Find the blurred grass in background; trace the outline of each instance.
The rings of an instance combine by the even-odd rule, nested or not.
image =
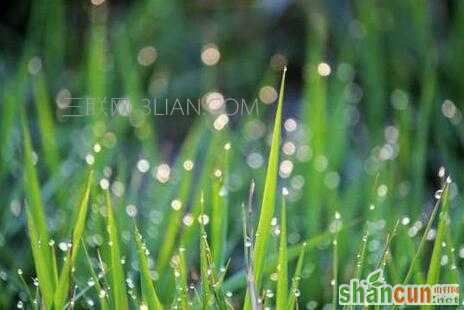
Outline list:
[[[200,266],[199,239],[202,229],[195,220],[205,211],[209,216],[208,232],[216,266],[224,266],[232,257],[224,284],[234,305],[239,306],[245,293],[245,260],[242,244],[242,204],[247,202],[251,179],[256,183],[252,224],[255,228],[263,192],[281,71],[288,66],[283,112],[278,188],[288,188],[286,233],[291,275],[303,240],[311,240],[302,269],[298,302],[309,309],[332,303],[332,281],[346,283],[356,272],[356,255],[364,232],[368,230],[364,275],[373,270],[382,256],[387,234],[399,219],[400,223],[391,251],[397,255],[386,268],[389,279],[401,283],[418,246],[420,231],[432,212],[435,191],[441,186],[437,173],[442,165],[454,178],[449,190],[452,224],[447,239],[454,250],[441,259],[447,281],[456,268],[461,273],[464,259],[462,202],[464,125],[462,121],[464,33],[464,3],[460,1],[241,1],[235,4],[219,1],[139,1],[135,3],[102,1],[73,3],[56,0],[4,4],[0,29],[1,54],[0,63],[1,94],[0,115],[0,304],[4,309],[28,297],[15,271],[21,267],[30,286],[34,272],[28,237],[24,197],[36,186],[44,206],[50,234],[60,249],[65,248],[74,228],[70,223],[79,204],[89,164],[94,168],[98,187],[91,194],[90,214],[83,237],[91,262],[98,267],[97,248],[103,257],[111,252],[105,243],[107,208],[103,189],[110,188],[126,277],[136,279],[137,257],[132,237],[134,216],[153,259],[146,263],[160,283],[157,289],[163,303],[169,302],[174,295],[175,278],[169,261],[179,247],[184,248],[189,282],[197,283]],[[251,104],[257,97],[259,114],[229,116],[225,128],[218,130],[217,121],[230,106],[202,115],[146,115],[143,98],[156,99],[162,110],[167,99],[171,109],[177,97],[183,103],[207,98],[211,95],[242,99]],[[75,111],[71,97],[94,98],[97,111],[111,106],[111,98],[128,98],[133,113],[108,116],[101,112],[82,117],[65,116]],[[31,131],[33,157],[40,185],[31,184],[30,176],[23,177],[23,139],[20,114]],[[79,254],[74,278],[80,292],[92,276],[85,257]],[[415,281],[424,281],[429,259],[423,259],[415,271]],[[279,246],[278,234],[275,230],[268,250],[276,260]],[[78,303],[86,308],[97,294],[88,289]],[[272,267],[264,271],[263,286],[272,290]],[[337,261],[333,260],[332,233],[337,235]]]

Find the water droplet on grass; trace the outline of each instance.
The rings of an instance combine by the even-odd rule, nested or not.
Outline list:
[[[204,214],[200,214],[198,218],[198,222],[203,225],[207,225],[209,223],[209,219],[208,215]]]

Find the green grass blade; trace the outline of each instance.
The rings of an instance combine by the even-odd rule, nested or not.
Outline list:
[[[90,194],[93,178],[93,171],[90,171],[85,187],[83,195],[80,203],[76,220],[74,224],[74,229],[72,239],[72,249],[68,255],[60,275],[58,285],[54,295],[54,304],[56,309],[63,309],[70,285],[71,270],[75,263],[80,247],[81,240],[85,227]]]
[[[45,256],[45,252],[48,248],[48,244],[40,241],[40,237],[36,228],[34,220],[30,210],[26,210],[27,214],[28,227],[30,236],[35,268],[40,285],[39,284],[40,291],[42,295],[44,304],[47,307],[51,307],[53,300],[53,290],[54,290],[52,278],[50,274],[49,267],[49,262]]]
[[[80,244],[85,227],[87,213],[89,202],[90,193],[93,182],[94,173],[92,169],[89,173],[84,191],[79,208],[78,214],[74,225],[74,229],[72,238],[72,242],[71,261],[74,263],[76,259],[79,249]]]
[[[51,249],[48,245],[49,237],[46,222],[44,209],[42,203],[40,189],[37,172],[33,159],[33,153],[31,140],[26,122],[25,116],[23,111],[21,118],[23,133],[24,169],[24,182],[26,197],[28,202],[27,211],[28,226],[29,226],[34,262],[36,269],[37,275],[39,279],[40,287],[44,300],[45,305],[51,306],[53,299],[53,292],[55,284],[55,275],[50,272],[49,266],[53,266],[53,262]]]
[[[389,253],[391,253],[391,249],[390,249],[392,242],[393,238],[396,236],[398,228],[399,222],[399,220],[397,220],[391,232],[389,232],[387,236],[382,254],[378,263],[376,267],[376,270],[380,268],[384,269],[387,263],[388,259]]]
[[[54,241],[51,244],[52,262],[52,274],[54,282],[55,288],[58,284],[58,266],[56,254],[56,249]]]
[[[285,310],[287,305],[288,280],[287,251],[286,214],[286,205],[285,198],[286,197],[282,196],[282,201],[280,221],[281,222],[280,231],[280,240],[279,251],[278,270],[277,292],[276,301],[276,309],[281,310],[279,309]]]
[[[222,135],[216,132],[208,133],[209,138],[203,154],[204,158],[201,168],[201,173],[198,179],[196,186],[191,186],[195,188],[193,192],[192,205],[190,212],[194,218],[198,218],[201,212],[200,200],[201,192],[204,188],[208,188],[211,176],[215,171],[214,163],[220,148],[223,146],[223,140]],[[199,232],[199,225],[197,221],[193,225],[185,227],[180,236],[180,244],[184,245],[188,253],[192,253],[192,249],[194,248],[194,243],[197,239]],[[197,155],[202,156],[201,152]]]
[[[369,238],[369,232],[367,228],[364,233],[360,244],[357,251],[356,259],[356,263],[354,277],[356,279],[361,279],[366,259],[366,250]],[[354,309],[353,305],[348,306],[347,308],[346,304],[343,308],[344,309],[348,308],[349,309]]]
[[[8,171],[8,167],[5,156],[5,151],[9,149],[12,141],[11,136],[18,120],[18,112],[20,111],[19,107],[25,100],[25,90],[27,86],[28,78],[27,65],[27,61],[30,56],[30,49],[26,47],[23,55],[17,67],[16,75],[12,79],[8,79],[2,83],[1,92],[2,103],[0,107],[0,143],[1,147],[0,152],[0,178],[1,182],[7,171]]]
[[[162,277],[172,255],[175,247],[176,239],[179,230],[181,226],[182,217],[187,203],[192,185],[193,170],[186,171],[188,170],[183,169],[180,179],[180,184],[178,184],[177,197],[176,199],[180,201],[182,205],[180,210],[174,210],[173,208],[169,208],[166,222],[166,232],[162,241],[157,259],[157,271]],[[205,131],[204,123],[198,123],[190,133],[188,137],[184,141],[176,168],[180,169],[185,161],[190,160],[194,161],[197,148]]]
[[[436,203],[431,214],[428,222],[421,239],[415,255],[410,265],[407,273],[403,281],[403,284],[407,284],[411,278],[415,269],[417,261],[418,261],[426,242],[427,236],[431,228],[437,213],[440,205],[442,202],[442,196]],[[447,191],[447,190],[446,186],[443,191]]]
[[[31,215],[34,221],[34,224],[37,230],[39,240],[44,243],[48,243],[49,237],[46,223],[44,207],[43,206],[41,197],[40,188],[37,171],[33,159],[33,152],[31,140],[28,127],[27,127],[25,115],[22,113],[21,122],[22,120],[23,136],[24,164],[24,169],[25,191]],[[49,261],[50,257],[48,253],[45,258]]]
[[[276,193],[279,155],[281,135],[282,105],[283,101],[285,80],[286,67],[283,72],[280,90],[277,110],[275,118],[271,149],[268,164],[264,192],[261,207],[259,221],[256,234],[256,241],[253,256],[253,264],[255,275],[255,279],[258,291],[260,287],[260,281],[262,273],[265,255],[269,233],[271,229],[271,221],[274,213]]]
[[[210,266],[209,259],[211,255],[208,244],[207,239],[207,235],[203,225],[200,225],[200,261],[201,281],[203,297],[202,304],[202,309],[207,309],[209,305],[211,298],[211,292],[209,282],[209,274],[213,272]],[[203,216],[204,212],[204,195],[201,191],[200,204],[201,213]]]
[[[224,254],[226,246],[228,215],[227,197],[223,197],[221,190],[227,186],[228,168],[228,156],[229,150],[225,150],[225,159],[223,175],[220,177],[215,177],[212,181],[212,197],[211,224],[211,238],[212,252],[215,264],[218,268],[224,261]]]
[[[209,282],[209,278],[208,273],[211,272],[208,261],[207,252],[207,236],[203,229],[200,238],[200,261],[201,275],[201,279],[203,298],[202,305],[203,303],[203,309],[207,309],[209,305],[211,298],[211,292]]]
[[[51,111],[49,106],[50,102],[49,96],[48,94],[44,76],[41,73],[33,82],[34,94],[34,98],[37,111],[38,121],[40,129],[41,139],[43,149],[46,163],[50,171],[54,173],[59,165],[59,155],[56,143],[57,139],[56,140],[55,128]]]
[[[289,298],[288,309],[295,309],[296,300],[300,293],[299,292],[299,284],[301,277],[302,268],[303,268],[304,257],[306,250],[307,243],[305,242],[301,248],[300,253],[295,271],[292,281],[291,292],[290,290]]]
[[[363,235],[362,240],[357,252],[356,261],[356,265],[354,278],[357,279],[361,279],[364,268],[365,261],[366,255],[366,250],[369,237],[368,231],[367,229]]]
[[[441,267],[440,261],[442,253],[442,243],[445,242],[448,226],[449,216],[448,211],[449,207],[448,190],[449,186],[446,186],[442,194],[441,203],[441,210],[439,216],[439,220],[436,237],[434,243],[431,259],[427,275],[427,284],[433,285],[438,283],[440,275],[440,271]]]
[[[88,268],[89,267],[90,271],[94,284],[97,294],[100,294],[103,288],[100,284],[99,279],[96,272],[95,271],[93,266],[92,261],[89,255],[86,247],[84,241],[82,244],[87,263]],[[108,310],[109,308],[106,293],[105,296],[99,298],[100,302],[100,306],[102,310]]]
[[[110,252],[110,269],[111,283],[113,298],[113,305],[115,309],[128,309],[128,303],[126,291],[125,286],[125,280],[123,267],[121,263],[121,257],[120,253],[118,233],[112,205],[109,191],[105,191],[106,198],[107,216],[107,226],[109,238]]]
[[[180,247],[177,255],[173,256],[172,262],[176,279],[176,288],[177,296],[175,302],[180,304],[178,308],[184,310],[189,309],[188,300],[187,274],[185,255],[185,248]]]
[[[332,262],[332,278],[331,282],[332,288],[332,309],[336,310],[337,304],[337,299],[338,289],[337,291],[338,283],[338,269],[339,259],[338,238],[338,232],[335,232],[334,237],[332,244],[333,245],[332,254],[333,257]]]
[[[332,232],[327,230],[325,232],[315,236],[299,244],[293,245],[287,247],[288,262],[298,258],[301,253],[302,248],[305,248],[307,252],[310,248],[314,248],[323,243],[326,242],[332,238],[333,234]],[[225,289],[233,291],[243,287],[247,284],[246,281],[246,270],[242,270],[237,272],[229,278],[227,280],[224,284]],[[263,274],[267,274],[272,272],[276,269],[278,262],[278,255],[272,254],[266,262],[264,267]],[[355,226],[359,224],[359,220],[343,225],[343,226],[339,233]]]
[[[163,309],[163,307],[156,292],[150,273],[147,255],[147,251],[146,246],[143,242],[142,237],[137,228],[135,226],[135,234],[134,238],[136,242],[137,255],[139,263],[139,267],[141,275],[142,298],[148,307],[148,309]]]

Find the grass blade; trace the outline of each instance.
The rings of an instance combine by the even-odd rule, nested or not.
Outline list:
[[[208,275],[211,271],[208,261],[207,244],[207,236],[203,228],[200,237],[200,261],[201,277],[201,281],[203,293],[203,309],[207,309],[209,305],[211,298],[211,293],[209,283],[209,279]]]
[[[93,171],[90,171],[79,207],[77,217],[73,227],[74,229],[72,239],[72,248],[68,255],[60,275],[57,288],[54,295],[54,301],[55,309],[62,309],[65,303],[65,301],[70,285],[71,270],[73,267],[79,251],[81,239],[84,231],[85,226],[90,194],[93,178]]]
[[[176,304],[180,302],[180,307],[178,304],[177,307],[183,310],[189,309],[188,302],[187,274],[185,256],[185,247],[180,247],[177,255],[174,256],[171,262],[174,269],[176,280],[176,289],[177,295],[175,301]]]
[[[193,169],[187,170],[185,168],[181,175],[179,184],[177,184],[177,200],[179,200],[181,204],[180,210],[175,210],[171,208],[167,211],[166,232],[160,244],[160,248],[157,260],[157,272],[163,277],[166,266],[167,266],[175,248],[176,239],[180,226],[185,208],[188,200],[192,185]],[[182,164],[189,160],[194,160],[197,149],[196,145],[200,144],[200,142],[205,130],[203,123],[198,123],[186,139],[183,144],[176,167],[180,167],[177,169],[182,169]]]
[[[281,224],[280,231],[279,259],[278,264],[278,277],[277,288],[276,305],[276,309],[286,309],[287,303],[288,280],[288,276],[287,274],[288,270],[287,263],[287,245],[286,222],[286,205],[285,198],[283,195],[282,197],[281,216],[280,220]]]
[[[287,249],[288,262],[292,261],[298,258],[301,253],[301,250],[304,248],[308,251],[310,247],[314,248],[332,238],[333,234],[330,230],[325,231],[325,232],[315,236],[305,241],[295,245],[288,246]],[[242,270],[237,272],[229,278],[227,280],[224,284],[224,288],[228,290],[234,291],[239,289],[243,287],[247,283],[245,282],[246,278],[247,270]],[[267,274],[275,271],[278,263],[278,255],[271,254],[266,262],[264,267],[263,274]],[[343,226],[340,232],[347,230],[359,224],[359,221],[357,220]]]
[[[300,293],[299,292],[299,283],[301,278],[301,274],[303,266],[304,257],[306,250],[307,243],[305,242],[302,247],[301,249],[294,275],[292,279],[292,283],[289,300],[288,307],[288,309],[295,309],[296,300]]]
[[[222,177],[215,177],[212,181],[212,195],[211,228],[211,238],[212,252],[215,265],[218,267],[224,263],[224,253],[227,241],[226,239],[228,218],[228,210],[227,197],[223,197],[221,191],[227,187],[228,167],[228,155],[229,151],[226,147],[225,152],[224,169]]]
[[[94,284],[97,294],[100,294],[103,288],[100,284],[99,279],[93,267],[93,265],[87,250],[84,242],[83,241],[82,245],[86,259],[88,267],[89,267],[90,271]],[[100,302],[100,306],[102,310],[107,310],[110,308],[109,307],[106,294],[104,296],[99,298]]]
[[[211,256],[211,253],[209,251],[209,247],[207,241],[207,235],[203,225],[201,225],[200,230],[201,231],[200,236],[200,261],[201,281],[203,293],[203,309],[207,309],[210,302],[211,296],[211,291],[209,285],[209,273],[212,273],[209,262],[208,256]],[[204,212],[204,196],[202,191],[201,193],[200,202],[201,213],[203,216]]]
[[[26,210],[27,214],[27,218],[28,226],[31,242],[32,251],[34,260],[35,270],[40,283],[39,287],[43,298],[43,301],[46,307],[51,307],[53,300],[53,284],[49,270],[49,265],[44,253],[47,248],[46,243],[40,242],[40,237],[36,228],[34,220],[30,210]]]
[[[403,284],[407,284],[411,278],[417,262],[421,254],[426,242],[427,236],[431,228],[437,213],[440,205],[442,202],[442,196],[436,203],[431,214],[428,222],[421,239],[415,255],[410,265],[407,273],[404,280],[403,279]],[[445,184],[445,187],[443,191],[445,192],[447,191],[447,187]]]
[[[115,220],[109,191],[105,191],[106,199],[107,213],[107,226],[109,238],[110,252],[110,264],[111,272],[110,272],[114,306],[115,309],[128,309],[128,303],[127,296],[125,288],[125,280],[123,268],[121,263],[121,259],[119,245],[119,241],[117,227]]]
[[[48,242],[49,237],[46,222],[44,209],[41,198],[40,188],[37,171],[33,159],[33,152],[31,140],[24,113],[23,113],[21,118],[23,131],[24,168],[25,192],[29,205],[30,213],[34,222],[38,235],[40,241],[45,243]],[[49,261],[50,256],[48,253],[45,258]]]
[[[53,293],[55,284],[54,280],[56,277],[50,271],[48,267],[53,265],[51,248],[47,246],[49,238],[45,217],[45,213],[42,203],[40,189],[37,172],[33,159],[33,153],[31,140],[26,122],[25,116],[23,111],[21,118],[23,133],[24,167],[25,192],[28,203],[27,210],[27,218],[35,267],[39,280],[41,292],[46,306],[51,306],[53,299]]]
[[[282,106],[284,91],[286,68],[284,68],[281,84],[277,110],[275,118],[271,149],[268,164],[264,192],[262,201],[259,221],[256,234],[256,241],[253,256],[253,264],[255,275],[256,286],[259,291],[262,272],[267,243],[271,226],[271,221],[274,213],[277,182],[278,165],[281,134]]]
[[[441,264],[440,263],[442,247],[442,243],[445,242],[447,233],[448,223],[449,218],[448,217],[449,202],[448,197],[448,186],[446,186],[442,194],[441,203],[442,207],[439,216],[439,220],[436,237],[434,243],[432,254],[427,276],[427,284],[433,285],[438,283],[440,275]]]
[[[332,278],[331,282],[332,288],[332,309],[336,310],[337,304],[337,299],[338,289],[337,291],[338,283],[338,266],[339,260],[338,255],[339,257],[338,240],[338,232],[334,232],[334,238],[332,242],[333,247],[332,252],[333,259],[332,260]],[[337,217],[338,212],[336,212],[335,220]]]
[[[136,242],[137,255],[139,263],[139,267],[141,275],[142,298],[147,305],[149,309],[163,309],[162,305],[155,290],[155,289],[150,273],[148,261],[147,256],[147,251],[146,246],[143,242],[142,236],[139,232],[135,226],[135,234],[134,238]]]
[[[34,91],[34,98],[36,106],[39,126],[40,126],[41,140],[45,157],[46,164],[51,172],[55,172],[59,164],[59,157],[56,142],[55,128],[51,111],[49,106],[50,100],[48,95],[44,75],[40,75],[33,81]]]

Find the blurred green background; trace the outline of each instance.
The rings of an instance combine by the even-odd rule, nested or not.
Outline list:
[[[243,294],[245,282],[234,281],[244,266],[242,250],[241,204],[247,200],[250,181],[256,180],[256,209],[261,198],[279,82],[284,65],[288,66],[284,110],[284,127],[279,184],[289,189],[288,229],[290,245],[340,229],[332,214],[338,211],[347,232],[339,235],[339,282],[352,278],[356,252],[366,226],[372,237],[368,246],[370,265],[376,266],[388,231],[400,220],[400,232],[393,250],[401,254],[387,273],[393,280],[401,277],[414,252],[418,221],[426,221],[434,202],[434,192],[440,187],[439,168],[443,165],[454,180],[450,188],[452,232],[458,271],[462,271],[464,254],[462,198],[464,128],[461,109],[464,96],[464,1],[407,0],[379,1],[173,1],[165,0],[127,1],[42,1],[2,2],[0,29],[0,156],[0,306],[13,306],[24,291],[15,272],[21,267],[28,276],[33,273],[25,219],[20,116],[23,110],[30,126],[50,228],[57,243],[65,241],[70,232],[69,223],[89,164],[94,166],[99,180],[108,180],[118,208],[123,242],[130,248],[130,241],[123,236],[131,223],[126,206],[137,205],[137,216],[154,257],[169,256],[172,249],[166,249],[165,231],[175,222],[180,232],[182,223],[171,220],[169,203],[181,194],[193,210],[201,191],[214,197],[210,175],[225,164],[224,143],[233,145],[228,160],[227,204],[228,220],[224,257],[233,256],[226,286],[237,295]],[[204,100],[212,91],[226,98],[242,98],[250,103],[258,99],[258,114],[230,116],[225,130],[215,130],[214,121],[230,107],[204,115],[145,115],[140,104],[144,98],[173,101]],[[310,309],[326,305],[332,301],[330,238],[322,238],[309,252],[303,271],[300,305]],[[72,98],[128,98],[133,114],[107,116],[102,113],[70,118]],[[95,194],[86,240],[92,248],[99,246],[99,194]],[[181,166],[188,158],[195,163],[188,183]],[[179,236],[194,250],[196,229]],[[190,256],[192,267],[198,262],[195,251]],[[87,274],[77,275],[84,284]],[[452,262],[443,265],[452,272]],[[83,297],[81,307],[90,307]]]

